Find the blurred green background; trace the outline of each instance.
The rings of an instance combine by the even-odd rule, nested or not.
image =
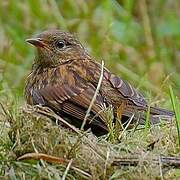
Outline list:
[[[26,77],[30,71],[34,56],[34,48],[26,43],[25,39],[33,36],[46,29],[56,28],[74,33],[81,41],[95,58],[100,61],[103,59],[106,65],[111,71],[129,81],[146,95],[149,100],[164,106],[170,106],[170,100],[168,90],[168,85],[171,84],[177,96],[180,96],[180,5],[180,1],[176,0],[100,0],[97,1],[93,0],[22,0],[4,0],[0,2],[0,99],[8,104],[15,99],[22,103],[24,101],[23,92]]]

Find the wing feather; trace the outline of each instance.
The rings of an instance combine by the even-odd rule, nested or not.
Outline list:
[[[64,66],[62,69],[61,65],[54,70],[52,68],[51,72],[47,72],[49,76],[45,75],[41,75],[41,77],[49,77],[49,82],[45,85],[39,84],[41,85],[36,84],[36,86],[32,91],[34,95],[32,97],[35,104],[42,104],[47,106],[53,109],[57,112],[62,112],[72,117],[79,119],[83,122],[87,110],[89,106],[96,89],[96,87],[88,81],[86,79],[86,74],[82,74],[82,73],[77,71],[73,71],[70,66]],[[102,111],[101,105],[104,99],[99,92],[93,105],[90,116],[88,120],[90,122],[92,118],[93,120],[91,123],[100,127],[107,131],[107,128],[105,124],[105,115]],[[100,118],[98,120],[93,118],[95,115]],[[43,81],[39,80],[37,81],[43,83]],[[87,71],[82,71],[85,72]]]
[[[107,81],[111,84],[108,85],[112,87],[110,88],[116,89],[119,93],[119,98],[121,93],[122,97],[121,95],[122,99],[126,98],[132,102],[136,105],[142,107],[147,107],[147,102],[143,95],[140,93],[131,85],[126,81],[122,79],[118,76],[115,75],[111,73],[108,69],[104,68],[104,81]],[[91,71],[91,73],[88,74],[92,76],[92,72],[93,72],[94,76],[90,79],[94,78],[96,79],[96,83],[98,82],[98,78],[100,74],[101,65],[100,64],[93,61],[89,61],[89,71]],[[117,98],[118,100],[118,97]]]

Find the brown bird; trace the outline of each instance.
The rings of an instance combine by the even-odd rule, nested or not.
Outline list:
[[[93,59],[79,41],[70,34],[59,30],[49,30],[43,32],[36,37],[35,38],[27,39],[27,42],[33,45],[37,48],[37,53],[32,67],[32,71],[28,77],[25,92],[25,96],[28,104],[33,105],[39,105],[46,106],[53,110],[56,113],[74,125],[80,128],[98,84],[101,73],[101,65]],[[123,123],[128,122],[133,115],[133,122],[137,122],[140,124],[144,124],[146,117],[146,113],[148,109],[148,104],[143,95],[136,91],[137,90],[126,81],[111,73],[108,69],[104,68],[101,86],[91,110],[90,115],[87,120],[85,128],[91,128],[94,134],[101,135],[108,132],[107,123],[107,112],[104,111],[105,107],[113,107],[114,117],[114,122],[116,119],[118,114],[120,114],[122,124]],[[160,122],[160,116],[169,119],[175,114],[170,111],[156,107],[150,107],[150,120],[152,124]]]

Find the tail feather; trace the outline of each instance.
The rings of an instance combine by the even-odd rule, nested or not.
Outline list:
[[[161,121],[161,119],[168,120],[172,120],[173,115],[174,117],[174,112],[172,111],[157,107],[150,107],[150,114],[149,119],[150,117],[150,123],[153,124],[159,124]],[[138,122],[138,124],[143,125],[144,125],[146,121],[146,116],[147,116],[146,112],[148,111],[131,111],[133,110],[132,107],[128,107],[127,106],[126,111],[123,112],[123,116],[129,117],[130,118],[134,113],[134,119],[133,117],[134,121],[131,123],[135,122]]]
[[[151,107],[150,110],[150,114],[160,116],[158,117],[167,118],[172,118],[174,116],[174,112],[172,111],[157,107]]]

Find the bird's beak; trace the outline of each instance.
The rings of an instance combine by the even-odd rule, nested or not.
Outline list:
[[[26,39],[26,43],[27,42],[37,47],[43,47],[41,48],[47,47],[47,44],[40,38],[29,38],[31,39]]]

